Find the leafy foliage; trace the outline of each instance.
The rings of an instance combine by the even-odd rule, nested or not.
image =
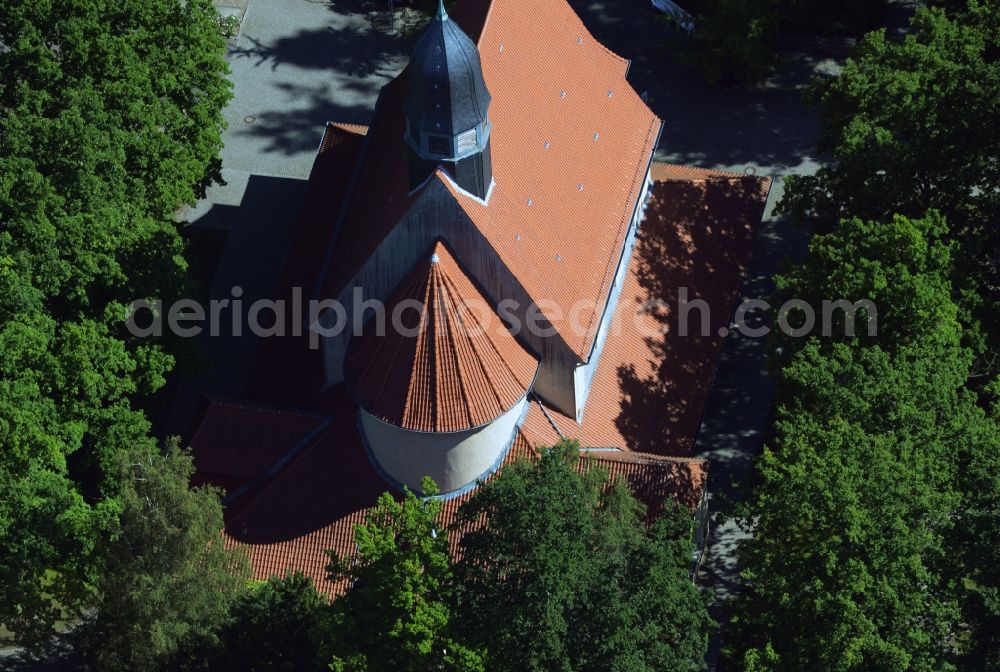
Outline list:
[[[880,309],[878,337],[813,336],[797,344],[786,338],[777,382],[775,438],[758,463],[760,481],[743,518],[753,537],[740,551],[749,585],[738,609],[734,650],[747,670],[948,670],[964,649],[962,609],[969,596],[960,581],[974,567],[955,562],[955,540],[967,534],[958,517],[968,476],[961,464],[995,452],[1000,444],[1000,431],[964,387],[972,361],[950,294],[951,246],[940,239],[947,229],[941,216],[933,213],[920,221],[897,216],[886,224],[847,219],[829,233],[813,237],[808,263],[778,280],[782,292],[802,297],[869,296]],[[965,545],[982,550],[979,539]]]
[[[912,21],[911,32],[902,43],[889,42],[881,30],[867,35],[838,77],[817,80],[811,91],[811,100],[820,107],[822,123],[820,150],[835,159],[813,176],[790,177],[780,208],[795,220],[828,229],[843,217],[854,216],[887,223],[896,212],[916,219],[932,208],[946,215],[951,237],[961,243],[954,281],[956,292],[970,284],[979,288],[984,305],[980,315],[994,323],[1000,288],[1000,247],[995,224],[1000,214],[1000,140],[993,123],[1000,113],[1000,64],[996,45],[1000,42],[1000,7],[995,3],[971,4],[966,12],[950,16],[938,8],[918,9]]]
[[[293,672],[326,669],[317,656],[317,640],[328,601],[317,592],[310,579],[299,573],[289,573],[282,577],[273,577],[267,581],[255,584],[243,592],[234,603],[229,622],[221,634],[225,653],[210,666],[212,670],[238,670],[244,672],[282,671]]]
[[[385,492],[355,531],[357,554],[348,558],[331,554],[328,575],[330,581],[347,583],[350,588],[346,595],[334,601],[329,618],[328,643],[334,670],[356,672],[384,670],[422,672],[429,669],[465,671],[484,670],[481,655],[454,638],[455,586],[446,530],[438,530],[437,521],[442,502],[432,499],[420,499],[407,489],[401,503]],[[430,497],[437,493],[436,485],[427,477],[422,484],[422,491]]]
[[[925,343],[930,349],[945,346],[957,357],[963,352],[955,345],[963,333],[958,310],[952,299],[953,291],[951,283],[953,244],[942,239],[948,228],[941,214],[933,212],[923,219],[910,219],[898,215],[886,222],[865,221],[858,218],[842,220],[832,233],[815,235],[810,242],[808,262],[784,268],[784,274],[776,277],[777,304],[800,298],[820,313],[824,301],[867,299],[872,305],[871,311],[864,308],[855,311],[831,310],[830,333],[824,341],[837,340],[856,346],[877,346],[895,355],[905,346],[911,348]],[[783,363],[789,355],[810,342],[806,339],[789,337],[776,330],[775,335],[786,357],[776,357],[776,363]],[[847,335],[848,315],[854,318],[854,339]],[[965,382],[960,373],[947,379],[956,387]],[[789,314],[789,324],[797,327],[797,310]],[[959,369],[969,366],[963,356],[956,360]],[[945,362],[937,361],[943,373]]]
[[[708,82],[729,84],[753,82],[762,77],[775,62],[773,43],[781,15],[782,0],[706,0],[694,17],[695,29],[691,36],[677,34],[678,45],[677,54],[681,62],[699,70]]]
[[[95,614],[84,627],[85,648],[90,651],[98,670],[155,670],[188,639],[216,631],[228,615],[230,604],[245,580],[246,565],[243,557],[224,548],[220,532],[223,525],[218,491],[207,488],[189,489],[188,482],[194,472],[193,459],[171,442],[165,456],[154,450],[118,454],[121,513],[114,538],[100,550],[103,562],[101,577],[96,586],[98,597]]]
[[[701,670],[711,622],[702,596],[690,580],[691,544],[691,514],[674,508],[648,530],[644,527],[642,507],[620,482],[609,486],[606,473],[593,469],[581,474],[576,465],[579,448],[575,442],[562,442],[534,462],[518,461],[485,485],[461,508],[460,523],[468,528],[462,539],[462,624],[469,639],[490,650],[487,667],[492,670]]]
[[[678,3],[694,12],[695,30],[689,35],[672,36],[680,61],[700,71],[709,82],[728,84],[750,84],[763,78],[778,61],[776,49],[779,36],[792,32],[809,35],[858,34],[869,28],[882,12],[886,3],[882,0],[703,0],[689,5],[685,2]]]
[[[970,425],[966,444],[959,454],[958,465],[962,499],[956,513],[950,546],[955,550],[953,573],[962,598],[963,621],[968,627],[968,638],[961,661],[961,669],[977,672],[1000,669],[1000,558],[1000,440],[997,429],[1000,424],[1000,379],[994,379],[985,391],[989,399],[989,422]]]
[[[743,553],[751,588],[740,606],[734,650],[746,669],[992,670],[1000,660],[996,530],[1000,528],[1000,436],[995,403],[996,385],[969,385],[996,372],[980,370],[972,355],[996,344],[997,287],[998,139],[991,129],[1000,92],[997,52],[1000,16],[996,3],[970,3],[965,11],[918,10],[903,43],[888,42],[881,31],[868,35],[839,77],[818,81],[810,92],[823,117],[821,148],[836,159],[813,176],[789,179],[781,209],[816,231],[807,262],[777,280],[782,299],[871,298],[878,307],[878,337],[846,338],[837,326],[830,339],[778,339],[782,351],[773,359],[778,378],[775,440],[758,465],[761,482],[744,519],[755,535]],[[991,343],[983,342],[974,318],[983,319]]]
[[[66,4],[46,1],[7,4],[0,16],[0,195],[0,532],[4,540],[0,558],[0,619],[25,644],[39,643],[59,616],[73,616],[88,607],[101,580],[98,546],[119,527],[118,472],[122,452],[145,456],[152,448],[149,423],[137,406],[163,385],[175,358],[164,344],[128,338],[122,327],[129,301],[154,295],[168,301],[189,289],[183,245],[171,216],[178,207],[193,200],[218,168],[222,108],[229,96],[223,49],[210,0],[86,0]]]

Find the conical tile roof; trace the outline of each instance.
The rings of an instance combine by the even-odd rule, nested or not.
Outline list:
[[[458,431],[484,425],[511,409],[531,387],[538,365],[537,359],[520,345],[496,314],[493,304],[478,289],[441,241],[400,285],[385,307],[384,329],[380,329],[379,319],[371,317],[363,327],[362,334],[353,338],[345,363],[347,387],[361,407],[386,423],[413,430],[432,432]],[[393,325],[392,314],[398,313],[398,327]]]

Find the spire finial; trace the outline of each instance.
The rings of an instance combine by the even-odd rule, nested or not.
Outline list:
[[[437,19],[440,21],[445,21],[449,18],[444,5],[444,0],[439,0],[438,5]]]

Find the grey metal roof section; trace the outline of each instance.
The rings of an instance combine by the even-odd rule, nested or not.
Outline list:
[[[438,14],[418,40],[411,56],[408,75],[408,93],[404,112],[416,132],[438,135],[455,136],[480,124],[486,119],[490,96],[483,79],[481,63],[476,45],[444,11],[443,5],[439,5]]]

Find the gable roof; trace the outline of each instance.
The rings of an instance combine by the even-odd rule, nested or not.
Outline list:
[[[345,366],[347,386],[360,405],[381,420],[411,430],[445,432],[463,430],[487,424],[514,406],[530,389],[539,362],[517,342],[443,242],[439,241],[395,292],[385,308],[385,319],[372,318],[366,323],[361,335],[352,339]],[[402,330],[392,323],[398,307],[409,307],[399,312]]]
[[[581,300],[590,305],[579,313],[582,330],[553,319],[562,339],[582,361],[589,358],[599,321],[662,125],[626,81],[627,61],[610,52],[592,37],[566,0],[537,0],[528,4],[511,0],[463,0],[452,16],[477,41],[486,84],[493,97],[490,105],[492,166],[495,183],[487,206],[459,191],[448,179],[437,173],[431,178],[443,183],[507,268],[535,301],[554,301],[565,313]],[[405,70],[382,90],[365,152],[348,203],[343,212],[320,291],[326,297],[336,297],[412,205],[416,194],[410,194],[403,114],[409,71]]]

